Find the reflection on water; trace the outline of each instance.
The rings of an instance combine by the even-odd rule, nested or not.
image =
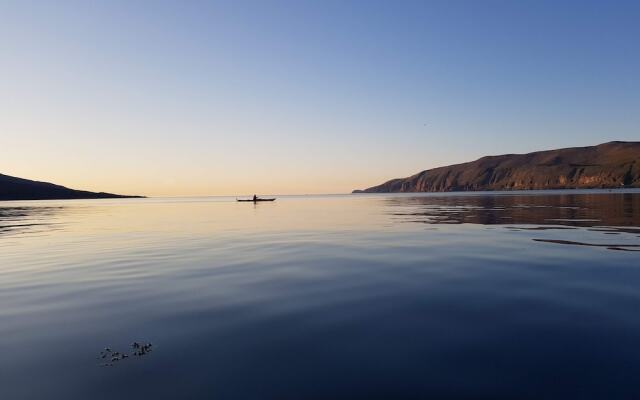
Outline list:
[[[640,238],[640,193],[594,193],[578,194],[562,192],[559,194],[549,194],[541,193],[533,195],[519,194],[471,194],[440,196],[395,197],[386,199],[393,215],[403,221],[436,225],[445,224],[464,224],[503,225],[512,231],[527,230],[561,230],[585,228],[590,231],[610,235],[624,235],[626,241],[615,243],[589,243],[558,239],[532,239],[539,242],[600,247],[612,250],[626,250],[631,251],[638,246],[633,235]]]
[[[468,223],[488,225],[501,224],[552,225],[579,226],[640,226],[640,195],[631,193],[562,194],[551,195],[547,194],[527,195],[520,194],[512,195],[466,195],[399,197],[387,199],[388,204],[394,209],[403,207],[404,211],[394,211],[395,215],[406,217],[412,221],[433,224],[455,224]]]
[[[570,241],[566,240],[542,239],[532,239],[535,241],[541,242],[561,244],[572,245],[584,246],[601,247],[605,247],[610,250],[627,251],[640,251],[635,248],[640,248],[640,245],[634,244],[599,244],[580,242]]]
[[[0,206],[0,235],[7,234],[15,234],[23,232],[36,232],[40,230],[50,231],[55,223],[55,214],[61,211],[64,207],[30,206]]]
[[[636,378],[640,371],[640,332],[639,193],[558,193],[543,194],[387,195],[282,197],[272,204],[237,204],[233,198],[131,199],[0,203],[0,398],[5,399],[370,399],[479,398],[502,399],[640,399]],[[154,345],[150,357],[135,356],[135,342]]]

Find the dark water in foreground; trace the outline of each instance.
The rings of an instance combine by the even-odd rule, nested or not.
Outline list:
[[[67,201],[0,203],[0,399],[459,399],[640,399],[640,230],[640,193],[559,193],[511,194],[289,197],[267,204],[241,204],[225,198]],[[105,368],[97,358],[104,347],[127,352],[132,341],[153,342],[153,351],[143,357],[130,357]]]

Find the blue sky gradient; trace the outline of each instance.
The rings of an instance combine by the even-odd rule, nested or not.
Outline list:
[[[152,195],[188,195],[258,193],[336,193],[366,187],[436,166],[468,161],[486,155],[596,144],[612,140],[638,140],[640,121],[640,2],[634,1],[510,1],[235,1],[231,2],[177,1],[7,1],[0,3],[0,109],[0,134],[5,152],[0,161],[0,172],[88,189]]]

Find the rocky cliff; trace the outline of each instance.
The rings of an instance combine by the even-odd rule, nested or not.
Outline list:
[[[394,179],[380,185],[354,192],[378,193],[387,192],[431,192],[493,190],[528,190],[551,189],[640,187],[640,142],[621,142],[617,141],[594,146],[570,148],[536,152],[525,154],[512,154],[484,157],[471,162],[426,170],[406,178]]]

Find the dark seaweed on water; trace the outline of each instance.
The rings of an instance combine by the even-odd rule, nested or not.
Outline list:
[[[98,365],[106,367],[114,366],[114,364],[131,357],[141,357],[146,355],[153,350],[153,346],[151,342],[147,343],[133,342],[131,345],[131,353],[127,353],[123,352],[115,351],[108,347],[107,347],[99,353],[98,359],[104,361]]]

